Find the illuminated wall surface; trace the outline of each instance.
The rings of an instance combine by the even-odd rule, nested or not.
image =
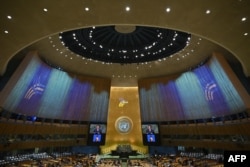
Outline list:
[[[102,121],[106,122],[108,109],[109,97],[110,81],[105,79],[91,78],[90,79],[74,75],[52,68],[44,63],[36,56],[27,56],[26,61],[25,59],[17,70],[17,74],[9,82],[7,88],[1,92],[2,94],[0,101],[0,105],[7,110],[17,113],[40,117],[69,120],[94,121]]]
[[[94,121],[107,122],[108,110],[109,110],[110,92],[111,80],[102,78],[81,76],[68,73],[52,68],[41,61],[37,55],[32,55],[25,58],[1,93],[0,98],[0,106],[9,111],[32,116],[68,120]],[[229,115],[244,111],[250,103],[248,98],[247,102],[238,88],[239,84],[235,87],[232,79],[216,57],[212,57],[207,63],[197,68],[181,74],[177,76],[169,76],[143,79],[138,82],[139,100],[139,108],[142,122],[163,121],[194,119],[217,117]]]
[[[160,121],[183,120],[192,119],[209,118],[228,115],[244,111],[246,107],[244,102],[217,59],[214,56],[209,62],[197,68],[168,79],[145,79],[140,82],[139,83],[140,105],[142,121]]]

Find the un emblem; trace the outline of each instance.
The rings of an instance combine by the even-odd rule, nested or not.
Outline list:
[[[121,133],[129,133],[129,132],[132,128],[132,122],[130,118],[128,117],[119,117],[116,121],[115,126],[117,131]]]

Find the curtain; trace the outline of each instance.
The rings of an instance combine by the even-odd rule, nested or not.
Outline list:
[[[142,121],[146,122],[159,121],[171,121],[195,119],[199,119],[216,117],[220,117],[245,111],[246,107],[241,97],[228,77],[220,64],[214,56],[207,63],[192,70],[185,72],[174,78],[164,77],[152,79],[144,79],[139,82],[139,89],[141,113]]]
[[[1,106],[5,109],[9,111],[30,116],[42,117],[43,118],[58,119],[69,120],[90,121],[106,122],[107,120],[110,84],[111,83],[109,79],[100,78],[94,77],[94,78],[71,74],[51,67],[42,62],[37,56],[36,56],[26,58],[30,59],[28,64],[21,64],[25,70],[17,77],[11,78],[10,81],[14,86],[3,91],[6,98],[2,98]]]

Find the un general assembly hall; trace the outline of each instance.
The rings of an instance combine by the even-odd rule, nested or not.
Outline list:
[[[9,0],[0,2],[0,146],[0,166],[30,166],[59,167],[112,166],[131,167],[136,166],[147,167],[190,167],[224,167],[225,152],[235,151],[250,152],[250,11],[250,2],[246,0],[223,0],[217,1],[177,0],[108,0],[104,1],[88,0]]]

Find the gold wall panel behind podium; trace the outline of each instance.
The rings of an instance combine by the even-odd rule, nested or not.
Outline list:
[[[141,118],[140,113],[139,100],[138,87],[111,87],[110,92],[109,108],[108,115],[107,126],[106,141],[105,145],[101,147],[102,154],[109,153],[113,150],[116,150],[117,145],[127,144],[131,145],[133,150],[137,150],[139,152],[143,153],[147,153],[148,151],[147,147],[143,145],[142,133],[141,126]]]

